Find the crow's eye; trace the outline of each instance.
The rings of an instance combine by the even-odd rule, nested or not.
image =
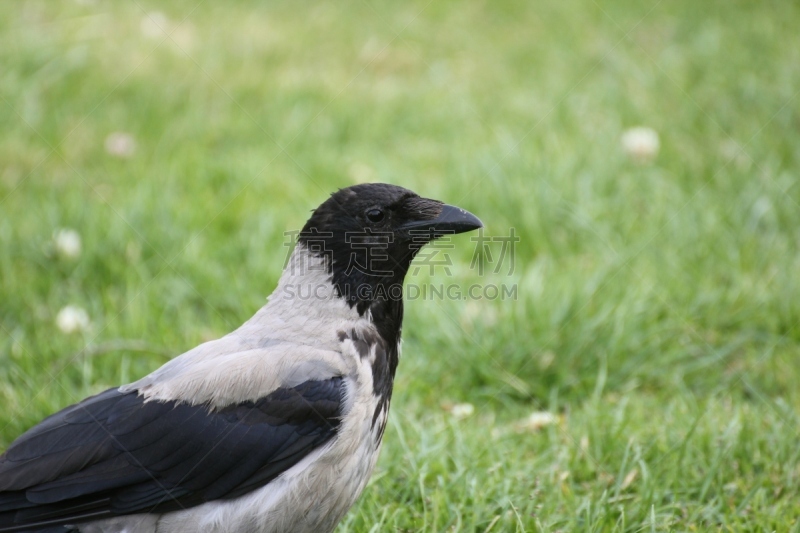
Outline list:
[[[369,221],[375,223],[379,223],[384,219],[385,215],[382,209],[373,208],[366,212],[366,216]]]

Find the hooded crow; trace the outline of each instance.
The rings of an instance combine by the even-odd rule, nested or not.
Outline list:
[[[363,491],[377,459],[386,422],[399,355],[403,312],[402,285],[413,257],[423,245],[440,236],[481,228],[481,221],[465,210],[421,197],[405,188],[384,184],[363,184],[339,190],[315,210],[305,225],[274,293],[253,317],[227,336],[201,345],[177,357],[139,381],[92,396],[49,417],[19,437],[0,458],[0,532],[54,532],[196,533],[331,532]]]

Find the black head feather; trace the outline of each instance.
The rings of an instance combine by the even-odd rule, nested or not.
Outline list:
[[[424,198],[410,190],[394,185],[376,183],[358,185],[339,190],[316,209],[300,233],[298,242],[314,254],[323,257],[337,295],[342,298],[362,316],[369,310],[383,338],[390,342],[398,340],[403,313],[402,285],[412,260],[423,245],[444,234],[467,231],[481,227],[480,220],[467,212],[436,200]]]
[[[407,189],[389,184],[363,184],[339,190],[315,210],[299,235],[299,241],[314,253],[324,258],[337,294],[363,314],[373,302],[388,299],[401,300],[403,281],[415,254],[428,240],[423,235],[404,229],[408,223],[421,220],[433,220],[441,213],[444,203],[424,198]]]

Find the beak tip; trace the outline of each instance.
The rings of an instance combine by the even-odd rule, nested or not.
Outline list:
[[[445,205],[445,210],[439,218],[449,221],[449,227],[459,233],[476,230],[484,227],[483,222],[473,214],[462,208],[454,206]]]

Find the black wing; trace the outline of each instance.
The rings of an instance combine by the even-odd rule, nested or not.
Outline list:
[[[205,406],[193,406],[177,402],[145,402],[135,393],[123,393],[112,389],[56,413],[18,438],[0,458],[0,532],[23,531],[35,527],[52,526],[112,516],[145,512],[164,512],[195,506],[211,500],[237,497],[269,482],[335,435],[341,418],[344,399],[344,385],[340,376],[327,380],[309,381],[292,388],[281,388],[258,400],[211,411]]]

